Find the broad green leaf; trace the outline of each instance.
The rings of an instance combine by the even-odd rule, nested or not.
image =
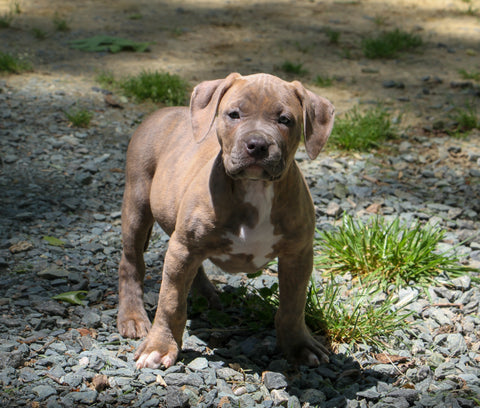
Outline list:
[[[89,292],[81,290],[80,291],[76,291],[66,292],[53,296],[52,299],[62,301],[64,301],[74,305],[84,305],[84,302],[82,300],[86,295]]]
[[[56,246],[61,246],[65,245],[65,242],[55,237],[49,236],[43,236],[43,238],[49,245]]]

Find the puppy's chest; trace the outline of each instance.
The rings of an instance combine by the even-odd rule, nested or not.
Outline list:
[[[273,198],[273,186],[268,186],[263,189],[259,186],[248,189],[244,198],[244,202],[253,214],[255,221],[254,223],[248,222],[247,217],[244,223],[240,218],[240,225],[236,233],[228,232],[221,237],[229,241],[229,244],[220,256],[216,256],[211,260],[221,265],[225,270],[235,272],[240,271],[249,272],[253,270],[257,270],[268,263],[274,257],[274,245],[280,240],[281,236],[275,234],[275,228],[271,221],[271,217]]]

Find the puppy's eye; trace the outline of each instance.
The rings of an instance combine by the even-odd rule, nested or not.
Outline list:
[[[285,115],[281,115],[278,120],[278,123],[282,124],[286,126],[288,126],[292,124],[292,122],[290,118],[289,117]]]
[[[240,119],[240,114],[239,112],[235,110],[236,111],[232,111],[228,113],[228,116],[232,119]]]

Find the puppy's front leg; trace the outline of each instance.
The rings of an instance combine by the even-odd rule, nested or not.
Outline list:
[[[202,260],[194,256],[188,251],[187,247],[177,240],[175,232],[171,238],[165,258],[162,280],[157,310],[154,322],[147,336],[136,352],[135,357],[137,368],[157,368],[162,365],[168,368],[174,364],[182,345],[182,339],[187,317],[187,296],[198,269]]]
[[[307,287],[313,266],[313,250],[311,246],[296,254],[290,253],[279,257],[279,268],[278,272],[280,293],[280,304],[275,319],[277,335],[277,344],[291,362],[311,366],[317,366],[322,362],[329,362],[328,349],[311,335],[305,323],[305,308]]]

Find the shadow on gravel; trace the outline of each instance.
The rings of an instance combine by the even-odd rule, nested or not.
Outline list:
[[[218,362],[220,366],[229,367],[241,373],[243,377],[236,374],[233,380],[234,388],[238,388],[253,380],[251,374],[257,374],[256,378],[261,379],[269,391],[285,388],[290,395],[295,395],[303,403],[307,402],[312,406],[340,407],[345,405],[348,399],[355,399],[357,395],[368,394],[368,390],[381,384],[390,384],[395,381],[391,367],[383,366],[378,369],[372,368],[364,369],[353,356],[332,352],[330,356],[330,362],[315,368],[291,365],[285,360],[283,355],[275,346],[276,341],[273,323],[276,309],[265,305],[258,295],[246,293],[246,286],[234,287],[226,286],[220,294],[223,307],[221,311],[208,309],[204,300],[190,296],[189,301],[189,317],[188,330],[189,336],[184,339],[184,345],[180,358],[187,365],[199,357],[206,357],[205,352],[195,351],[198,338],[213,354],[208,356],[209,362]]]

